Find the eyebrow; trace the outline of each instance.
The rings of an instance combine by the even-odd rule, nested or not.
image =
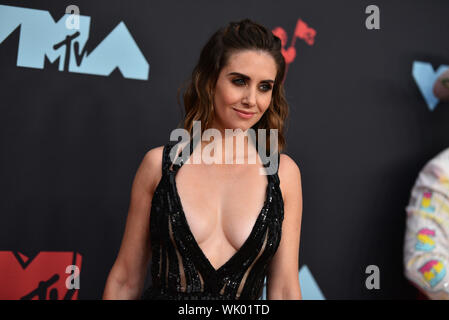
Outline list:
[[[227,74],[229,75],[227,76],[234,75],[241,76],[241,77],[249,80],[252,79],[248,76],[237,72],[232,72]],[[260,81],[263,82],[267,82],[274,83],[274,80],[268,79]]]

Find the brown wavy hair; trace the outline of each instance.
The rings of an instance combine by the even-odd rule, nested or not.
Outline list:
[[[285,97],[284,86],[284,80],[286,64],[281,51],[281,40],[265,27],[248,19],[244,19],[239,22],[231,22],[214,33],[203,48],[200,55],[199,60],[190,77],[183,85],[187,87],[183,95],[185,114],[183,121],[177,126],[182,126],[192,135],[194,120],[201,121],[201,136],[203,131],[210,127],[214,117],[213,102],[215,86],[221,69],[227,64],[229,58],[232,54],[242,50],[255,50],[268,52],[274,59],[277,67],[277,72],[273,86],[272,97],[269,107],[259,121],[252,127],[256,133],[256,144],[258,135],[256,129],[266,129],[266,150],[270,150],[270,129],[278,129],[278,149],[280,153],[286,147],[285,134],[285,124],[288,113],[288,104]],[[178,104],[180,104],[179,97],[181,86],[178,90]]]

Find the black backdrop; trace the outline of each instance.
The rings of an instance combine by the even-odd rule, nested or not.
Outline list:
[[[30,257],[41,251],[73,251],[82,255],[80,299],[100,299],[107,276],[118,252],[126,220],[132,180],[143,155],[150,149],[168,142],[170,132],[181,120],[181,109],[176,100],[177,89],[189,75],[198,58],[201,48],[215,30],[231,21],[248,17],[272,29],[280,26],[288,33],[288,45],[299,18],[317,32],[313,46],[297,38],[295,59],[289,66],[285,86],[291,114],[287,134],[287,152],[301,168],[304,205],[301,236],[300,263],[309,267],[326,299],[392,299],[415,298],[418,293],[403,276],[402,253],[406,204],[416,176],[427,160],[449,145],[449,105],[440,103],[434,111],[429,111],[411,75],[413,60],[431,62],[434,68],[449,63],[448,18],[449,2],[442,1],[255,1],[73,1],[0,1],[1,4],[48,11],[58,21],[69,4],[78,5],[82,15],[91,17],[88,51],[93,50],[122,20],[151,67],[147,80],[127,79],[116,69],[109,77],[58,70],[58,63],[46,62],[44,69],[17,67],[19,28],[0,44],[0,151],[0,251],[18,251]],[[365,7],[375,3],[380,9],[380,30],[367,30]],[[380,290],[367,290],[365,268],[373,264],[380,268]]]

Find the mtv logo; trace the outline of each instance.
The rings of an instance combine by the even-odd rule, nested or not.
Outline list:
[[[66,273],[69,266],[76,266],[80,273],[81,267],[82,257],[79,253],[73,252],[47,252],[43,251],[32,257],[28,257],[20,252],[12,251],[0,251],[0,291],[0,300],[76,300],[78,297],[78,290],[68,288],[66,279],[72,277],[70,273]]]
[[[75,30],[66,27],[67,20],[73,17],[67,13],[56,22],[48,11],[3,5],[0,5],[0,45],[15,30],[20,26],[20,37],[18,47],[17,66],[31,68],[44,69],[45,56],[52,64],[59,59],[59,71],[65,70],[71,72],[109,76],[117,67],[124,77],[141,80],[148,80],[149,65],[133,38],[123,21],[118,24],[89,54],[86,45],[89,37],[91,17],[79,15],[79,29]]]

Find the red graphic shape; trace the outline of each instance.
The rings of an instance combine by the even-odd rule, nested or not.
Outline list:
[[[81,266],[82,258],[81,254],[74,252],[39,252],[34,258],[30,258],[20,252],[6,251],[0,251],[0,291],[0,300],[25,300],[29,299],[34,300],[76,300],[78,297],[78,289],[68,289],[66,286],[66,279],[70,277],[72,273],[66,273],[67,266],[72,265],[76,265],[81,273]]]
[[[312,29],[314,28],[309,28],[307,24],[300,19],[299,19],[296,26],[295,31],[295,37],[297,37],[304,40],[308,45],[313,45],[316,34],[316,30]]]
[[[296,51],[295,46],[296,38],[302,39],[309,45],[313,45],[315,40],[316,33],[315,29],[309,27],[305,22],[300,19],[298,19],[295,29],[294,35],[291,42],[289,47],[285,48],[287,44],[288,37],[286,31],[281,27],[277,27],[272,30],[273,34],[280,38],[282,46],[281,51],[286,63],[286,68],[285,75],[283,81],[284,81],[286,76],[289,64],[293,62],[296,57]]]

